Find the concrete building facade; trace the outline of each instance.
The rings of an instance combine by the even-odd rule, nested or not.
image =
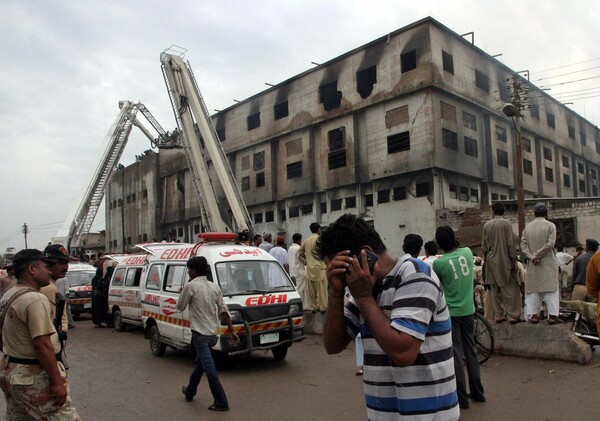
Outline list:
[[[286,233],[290,243],[294,231],[309,235],[308,225],[316,221],[325,226],[347,212],[360,214],[371,221],[393,253],[400,254],[403,236],[417,232],[426,240],[432,239],[442,211],[458,212],[514,198],[515,130],[512,121],[500,112],[502,105],[512,99],[506,82],[515,72],[432,18],[423,19],[298,75],[213,115],[214,123],[258,232]],[[598,196],[598,176],[600,169],[600,134],[599,129],[523,79],[534,101],[522,124],[525,198]],[[126,188],[142,188],[144,183],[155,185],[153,212],[145,208],[130,223],[125,206],[124,224],[133,234],[120,235],[113,219],[119,218],[118,200],[129,195],[113,185],[120,182],[116,175],[107,194],[118,207],[107,209],[107,241],[137,236],[143,239],[142,226],[149,231],[153,225],[157,237],[192,241],[201,227],[196,199],[181,151],[161,151],[152,167],[156,175],[127,168]]]

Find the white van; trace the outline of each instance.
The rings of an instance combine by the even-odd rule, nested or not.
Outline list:
[[[240,339],[239,345],[230,341],[229,328],[223,323],[218,331],[219,340],[213,349],[230,355],[243,354],[247,355],[256,350],[271,350],[276,361],[284,359],[291,344],[305,339],[302,303],[299,295],[287,274],[276,259],[263,250],[252,246],[236,244],[232,233],[205,233],[200,235],[204,242],[197,244],[159,244],[138,246],[149,252],[147,269],[142,278],[142,318],[146,335],[149,340],[152,352],[157,356],[163,356],[167,346],[179,349],[188,349],[191,341],[191,332],[187,309],[182,313],[176,309],[180,291],[188,280],[186,261],[193,256],[205,256],[210,268],[209,279],[220,286],[226,303],[229,307],[234,328]]]
[[[107,255],[106,258],[117,263],[111,279],[109,287],[108,302],[109,314],[112,316],[114,329],[119,332],[125,331],[125,325],[142,326],[140,292],[140,282],[143,272],[147,265],[147,254],[143,254],[137,254]]]
[[[92,308],[92,281],[96,274],[96,268],[86,263],[70,263],[66,277],[68,281],[69,289],[69,302],[72,314],[74,317],[78,317],[83,313],[87,313],[91,314]]]

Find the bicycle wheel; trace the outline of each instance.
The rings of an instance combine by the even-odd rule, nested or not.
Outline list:
[[[474,319],[474,329],[475,349],[478,356],[479,364],[483,364],[490,358],[494,351],[494,335],[492,325],[480,314],[475,312]]]

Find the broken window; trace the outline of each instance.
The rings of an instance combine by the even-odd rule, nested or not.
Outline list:
[[[373,194],[366,194],[365,197],[365,205],[366,207],[370,207],[373,206]]]
[[[481,89],[486,92],[489,92],[489,80],[488,76],[481,72],[477,70],[475,70],[475,83],[477,88]]]
[[[449,193],[450,198],[457,199],[458,197],[458,189],[457,185],[451,184],[449,184]]]
[[[258,224],[263,222],[263,214],[261,213],[255,213],[254,216],[254,222]]]
[[[250,131],[259,127],[260,127],[261,123],[260,116],[260,112],[258,112],[247,117],[247,130]]]
[[[260,172],[256,174],[256,188],[265,186],[265,174],[264,172]]]
[[[476,117],[476,116],[464,111],[463,112],[463,126],[472,130],[477,130]]]
[[[313,213],[313,207],[312,203],[310,204],[305,204],[300,206],[301,211],[303,215],[308,215]]]
[[[590,171],[592,180],[593,179],[596,179],[597,177],[597,173],[595,169],[591,169]]]
[[[390,200],[390,190],[388,189],[384,189],[386,190],[380,190],[377,192],[378,196],[378,203],[388,203]]]
[[[327,202],[321,202],[320,205],[320,213],[322,214],[326,214],[327,212]]]
[[[270,222],[274,221],[274,211],[270,210],[272,211],[266,211],[265,214],[265,222]]]
[[[460,189],[459,199],[463,201],[468,201],[469,199],[469,188],[467,187],[461,186]]]
[[[417,65],[417,56],[416,49],[411,51],[401,54],[401,73],[405,73],[411,70],[416,69]]]
[[[568,174],[563,174],[563,183],[564,187],[570,188],[571,186],[570,175]]]
[[[508,168],[509,164],[508,157],[508,153],[505,151],[498,149],[497,150],[497,165],[500,166]]]
[[[346,197],[345,200],[345,207],[348,208],[355,208],[356,206],[356,196],[352,196],[350,197]]]
[[[393,200],[395,201],[406,200],[407,196],[406,189],[405,185],[400,187],[395,187],[393,190]]]
[[[274,105],[274,120],[278,120],[288,116],[289,114],[288,105],[288,101],[287,101]]]
[[[242,177],[242,191],[246,191],[250,189],[250,180],[249,176],[245,176],[247,177]]]
[[[478,157],[478,145],[476,140],[468,137],[464,137],[464,142],[465,154],[469,156],[476,157]]]
[[[539,120],[539,108],[537,104],[532,104],[530,110],[530,115],[534,118]]]
[[[356,74],[357,91],[362,98],[366,98],[371,95],[374,85],[377,81],[376,66],[372,66],[363,70],[359,70]]]
[[[547,120],[547,125],[552,128],[555,128],[555,116],[551,113],[547,112],[546,114]]]
[[[322,103],[325,111],[329,111],[340,107],[341,103],[342,93],[337,90],[337,80],[332,82],[324,84],[319,87],[320,99],[320,103]]]
[[[595,145],[596,153],[600,154],[600,142],[595,142]]]
[[[286,221],[286,212],[285,208],[283,209],[279,209],[279,217],[281,222]]]
[[[441,115],[442,119],[455,123],[457,122],[456,113],[456,107],[451,105],[444,102],[440,102],[441,108]]]
[[[429,195],[431,192],[431,187],[429,182],[424,182],[420,183],[416,183],[416,189],[415,196],[417,197],[421,197]]]
[[[346,167],[347,163],[346,158],[346,153],[345,149],[340,151],[330,152],[328,154],[328,168],[329,170]]]
[[[544,159],[551,161],[552,161],[552,152],[550,148],[544,147],[543,150]]]
[[[403,151],[410,150],[410,136],[408,131],[388,136],[387,139],[387,146],[388,154],[391,154]]]
[[[261,152],[254,153],[253,158],[253,167],[254,171],[263,169],[265,165],[265,151],[261,151]]]
[[[581,162],[577,162],[577,169],[578,173],[583,174],[584,174],[584,164]]]
[[[452,74],[454,74],[453,60],[453,56],[450,54],[444,51],[442,51],[443,70]]]
[[[478,202],[479,200],[479,193],[478,189],[470,189],[471,195],[471,202]]]
[[[523,150],[528,151],[526,152],[531,152],[531,141],[527,138],[522,138],[521,145]]]
[[[584,180],[579,180],[579,192],[585,194],[586,188],[586,184]]]
[[[586,134],[584,132],[580,132],[580,141],[581,145],[586,146],[587,141],[586,140]]]
[[[492,201],[497,201],[499,196],[498,195],[497,193],[492,193],[491,196]]]
[[[302,161],[298,161],[293,163],[287,164],[287,179],[300,178],[302,177]]]
[[[457,133],[447,129],[443,128],[442,130],[443,144],[444,147],[457,151],[458,151],[458,146]]]
[[[533,175],[533,168],[532,161],[527,159],[523,159],[523,169],[524,173],[529,175]]]
[[[220,142],[224,142],[226,139],[226,132],[225,127],[219,127],[221,128],[216,128],[216,132]]]
[[[545,167],[545,180],[549,182],[553,182],[553,169],[548,167]]]
[[[298,206],[293,206],[289,208],[289,216],[290,218],[299,217],[300,215],[300,207]]]
[[[142,193],[142,197],[145,198],[149,197],[148,196],[148,190],[146,189],[144,189]]]
[[[331,200],[331,211],[337,211],[342,209],[342,199],[335,199]]]
[[[339,168],[346,167],[345,133],[345,127],[340,127],[340,128],[328,131],[328,144],[329,148],[328,159],[328,166],[329,170]]]
[[[569,138],[574,139],[575,139],[575,128],[569,125],[568,128],[568,132]]]
[[[497,140],[506,143],[507,141],[507,133],[505,128],[500,126],[495,125],[496,132],[496,136]]]

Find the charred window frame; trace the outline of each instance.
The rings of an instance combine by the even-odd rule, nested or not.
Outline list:
[[[579,180],[579,192],[583,193],[584,195],[586,192],[586,185],[585,180]]]
[[[465,136],[464,139],[464,145],[465,155],[466,155],[478,158],[478,145],[477,140]]]
[[[521,141],[522,147],[522,149],[530,153],[531,153],[531,143],[530,139],[526,138],[522,138],[522,143]]]
[[[505,150],[497,149],[497,165],[500,166],[508,168],[509,165],[508,154]]]
[[[497,201],[499,197],[497,193],[492,193],[491,196],[492,201]]]
[[[345,208],[356,208],[356,196],[352,196],[350,197],[346,197],[345,200]]]
[[[300,215],[300,206],[291,206],[289,209],[289,218],[299,217]]]
[[[410,150],[410,135],[408,131],[407,131],[396,134],[387,137],[387,148],[388,154],[391,154],[404,151]]]
[[[263,222],[263,214],[262,212],[260,213],[255,213],[254,216],[254,222],[258,224]]]
[[[288,102],[289,101],[284,101],[284,102],[274,105],[273,109],[274,113],[274,120],[278,120],[286,117],[289,115]]]
[[[464,186],[462,186],[460,187],[459,196],[459,200],[464,201],[468,201],[469,199],[469,188]]]
[[[256,174],[256,187],[264,187],[265,185],[265,175],[264,171]]]
[[[200,233],[200,224],[195,224],[194,227],[194,234],[196,234]],[[145,233],[144,235],[146,235]]]
[[[443,70],[451,74],[454,74],[453,58],[452,54],[442,51],[442,56]]]
[[[401,73],[405,73],[409,71],[413,70],[417,68],[417,49],[410,51],[401,54]]]
[[[369,97],[372,93],[374,85],[377,83],[377,73],[376,66],[373,66],[360,70],[356,72],[356,87],[357,91],[363,99]]]
[[[385,189],[383,190],[379,190],[377,193],[377,203],[388,203],[390,200],[390,189]]]
[[[442,131],[443,146],[449,149],[453,150],[458,151],[458,142],[457,133],[447,129],[443,128]]]
[[[337,90],[337,80],[321,85],[319,88],[320,103],[322,103],[325,111],[329,111],[340,107],[341,103],[342,96],[342,92]]]
[[[597,173],[595,169],[592,169],[590,170],[591,178],[595,180],[597,177]]]
[[[374,203],[373,198],[373,194],[371,193],[365,195],[365,207],[372,207]]]
[[[543,147],[543,155],[545,160],[551,161],[553,160],[552,153],[551,149],[546,147]]]
[[[549,220],[556,225],[556,242],[561,244],[564,246],[575,246],[578,244],[577,237],[577,232],[575,224],[575,218],[569,218],[565,219]]]
[[[595,149],[597,154],[600,154],[600,142],[595,142]]]
[[[577,162],[577,171],[579,174],[583,174],[585,173],[584,168],[584,164],[581,162]]]
[[[531,117],[539,120],[539,108],[537,104],[532,104],[530,109],[530,113]]]
[[[431,184],[428,182],[422,182],[420,183],[416,183],[415,188],[415,196],[418,197],[428,196],[431,192]]]
[[[328,131],[328,145],[329,149],[328,156],[328,168],[329,170],[346,167],[347,163],[346,159],[345,136],[345,128],[343,126],[333,130]]]
[[[263,169],[265,166],[265,151],[261,151],[253,154],[253,167],[254,171]]]
[[[287,217],[285,208],[283,209],[279,209],[279,217],[281,222],[286,221]]]
[[[458,186],[454,184],[449,184],[449,197],[455,199],[459,198],[458,197]]]
[[[302,176],[302,161],[298,161],[293,163],[287,164],[287,179],[301,178]]]
[[[471,194],[470,197],[471,202],[475,202],[478,203],[479,201],[479,190],[477,189],[470,189]]]
[[[338,211],[342,209],[342,199],[335,199],[331,200],[331,206],[330,204],[331,211]]]
[[[225,127],[217,127],[216,130],[216,132],[220,142],[225,142],[226,140],[226,131]]]
[[[480,70],[475,70],[475,83],[476,87],[484,91],[489,93],[489,77],[485,74],[479,71]]]
[[[532,161],[527,159],[523,159],[523,169],[524,173],[529,175],[533,175],[533,165]]]
[[[582,146],[586,146],[587,144],[586,134],[584,132],[580,132],[580,142]]]
[[[575,140],[575,128],[569,125],[568,128],[568,135],[571,139]]]
[[[320,213],[322,214],[326,214],[327,212],[327,202],[321,202],[320,205]]]
[[[548,167],[545,167],[545,180],[549,182],[554,182],[553,171],[553,169]]]
[[[265,222],[273,222],[274,220],[274,211],[270,210],[272,211],[266,211],[265,214]]]
[[[472,130],[476,131],[477,127],[476,116],[465,111],[463,111],[463,126]]]
[[[393,188],[393,200],[396,201],[406,200],[407,198],[406,186],[402,186],[398,187]]]
[[[304,204],[300,206],[300,209],[302,213],[302,215],[309,215],[313,213],[313,204],[311,203],[309,204]]]
[[[260,112],[247,116],[247,130],[249,131],[253,130],[261,126]]]
[[[555,117],[552,113],[548,112],[546,113],[547,125],[550,127],[554,129],[555,127]]]
[[[564,187],[570,188],[571,187],[571,183],[570,176],[569,174],[563,174],[563,183]]]
[[[496,137],[498,141],[505,143],[507,143],[507,133],[506,128],[497,125],[495,126],[496,132]]]
[[[241,183],[242,191],[248,191],[250,188],[250,177],[248,176],[244,176],[246,177],[242,177]]]

